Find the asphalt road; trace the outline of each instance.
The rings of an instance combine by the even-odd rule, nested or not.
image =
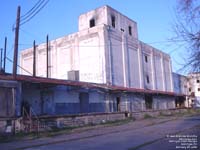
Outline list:
[[[72,134],[56,136],[56,137],[38,139],[34,140],[21,141],[8,143],[4,143],[0,144],[0,149],[6,149],[4,150],[15,149],[38,150],[137,150],[163,150],[192,149],[196,150],[200,149],[200,116],[194,116],[192,117],[171,118],[159,119],[153,119],[138,121],[133,122],[119,126],[109,127],[103,127],[91,130],[72,133]]]

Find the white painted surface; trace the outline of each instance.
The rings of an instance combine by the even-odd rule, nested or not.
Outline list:
[[[105,6],[80,15],[79,20],[79,32],[50,41],[50,58],[49,66],[50,78],[68,79],[68,71],[79,70],[79,77],[80,81],[99,83],[103,83],[126,87],[143,88],[165,91],[173,91],[171,66],[170,61],[170,57],[162,52],[138,40],[137,29],[137,23],[108,6]],[[36,76],[46,77],[46,43],[38,45],[36,52]],[[21,69],[20,70],[21,74],[31,75],[33,71],[32,67],[33,55],[32,47],[31,49],[24,50],[20,52],[20,64],[22,68],[26,69],[29,73]],[[95,19],[95,26],[91,28],[89,26],[89,22],[91,18]],[[115,27],[112,27],[111,16],[115,16]],[[146,76],[148,74],[150,82],[148,84],[146,80]],[[148,64],[144,60],[146,54],[148,57]],[[132,35],[129,35],[129,25],[132,30]]]

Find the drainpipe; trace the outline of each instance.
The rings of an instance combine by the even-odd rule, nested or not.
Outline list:
[[[6,71],[4,70],[6,70],[5,66],[6,68],[6,56],[7,42],[7,37],[5,37],[4,50],[4,62],[3,69],[5,73]]]
[[[2,55],[3,53],[3,49],[1,47],[0,52],[1,53],[0,60],[0,72],[2,69],[2,57],[3,59]]]

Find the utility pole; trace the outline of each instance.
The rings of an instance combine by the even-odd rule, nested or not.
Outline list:
[[[0,59],[0,73],[2,70],[2,53],[3,55],[2,51],[3,53],[3,48],[1,48],[0,51],[1,54]]]
[[[33,75],[35,78],[36,74],[36,48],[35,41],[34,39],[33,46]]]
[[[48,57],[49,53],[48,50],[49,52],[49,38],[47,34],[46,39],[46,72],[47,70],[46,75],[47,79],[49,76],[49,69],[48,71],[49,67],[49,57],[48,59],[49,55]]]
[[[6,56],[7,42],[7,37],[5,37],[4,50],[4,60],[3,69],[5,73],[6,67]]]
[[[18,48],[19,34],[20,19],[20,6],[18,6],[17,13],[16,24],[15,33],[15,37],[14,50],[14,54],[13,58],[14,56],[13,61],[14,61],[13,64],[13,78],[16,79],[17,70],[17,66],[18,54]]]

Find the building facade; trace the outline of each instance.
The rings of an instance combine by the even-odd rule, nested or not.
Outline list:
[[[184,96],[184,99],[181,100],[179,99],[179,103],[176,103],[180,106],[189,107],[200,107],[200,73],[190,73],[186,76],[175,73],[173,73],[174,89],[174,93],[178,94],[176,95],[180,95]],[[181,97],[176,97],[179,98],[180,98]]]
[[[191,107],[200,107],[200,73],[190,73],[189,75],[188,73],[187,79],[188,77],[187,84],[188,90],[188,94],[187,98],[190,103]]]
[[[119,86],[130,88],[134,88],[156,90],[160,91],[173,92],[173,82],[170,56],[138,40],[137,23],[108,6],[104,6],[91,11],[90,11],[79,16],[79,32],[72,34],[53,40],[49,41],[48,64],[49,62],[48,69],[47,68],[47,58],[46,43],[38,45],[36,49],[36,76],[41,77],[47,77],[47,70],[49,78],[55,78],[60,79],[73,80]],[[20,52],[20,66],[27,71],[20,69],[20,73],[26,75],[33,75],[33,48],[24,50]]]

